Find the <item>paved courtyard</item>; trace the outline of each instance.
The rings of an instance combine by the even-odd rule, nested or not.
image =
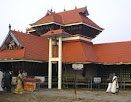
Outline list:
[[[74,90],[75,89],[65,89],[61,90],[55,89],[48,90],[50,89],[45,89],[41,88],[39,91],[29,92],[25,92],[24,94],[20,95],[15,94],[11,93],[5,93],[7,92],[0,93],[0,102],[131,102],[131,90],[123,90],[119,92],[121,93],[117,94],[106,93],[105,90],[93,90],[81,89],[77,89],[76,94],[76,96],[75,97]]]

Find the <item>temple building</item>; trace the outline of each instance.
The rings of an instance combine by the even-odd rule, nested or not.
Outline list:
[[[45,84],[50,88],[54,87],[55,85],[58,86],[58,89],[62,89],[64,87],[68,87],[72,86],[77,83],[78,86],[92,87],[93,83],[93,78],[101,78],[101,85],[107,85],[107,79],[110,73],[116,73],[119,79],[120,87],[131,86],[131,53],[130,55],[131,49],[131,41],[122,42],[108,43],[97,44],[93,44],[92,39],[96,38],[104,29],[99,26],[95,23],[89,18],[89,13],[86,7],[81,8],[76,8],[72,10],[60,12],[58,13],[51,11],[53,10],[48,10],[44,17],[33,23],[30,26],[26,33],[21,32],[13,30],[11,30],[11,25],[9,25],[9,32],[7,36],[1,46],[0,51],[0,67],[4,70],[13,70],[16,76],[19,70],[23,70],[27,71],[27,72],[30,77],[37,76],[45,76],[46,80]]]

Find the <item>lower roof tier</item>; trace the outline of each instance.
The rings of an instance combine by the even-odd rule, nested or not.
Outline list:
[[[62,54],[62,62],[65,63],[131,63],[131,53],[130,55],[131,49],[131,41],[123,42],[110,43],[100,44],[94,44],[88,41],[80,39],[74,39],[76,40],[67,41],[63,41]],[[15,37],[13,39],[17,40],[22,47],[23,48],[18,48],[13,50],[5,49],[1,50],[0,53],[0,60],[11,59],[28,59],[32,60],[43,61],[43,62],[48,61],[48,55],[49,49],[48,51],[49,42],[47,38],[41,38],[41,37],[23,33],[15,31],[11,31],[11,32],[14,36]],[[57,46],[53,46],[53,56],[55,57],[59,56],[57,54],[58,48]],[[5,38],[5,43],[2,43],[6,45],[6,40]],[[7,35],[10,36],[10,35],[11,34]],[[9,39],[8,40],[9,42]]]

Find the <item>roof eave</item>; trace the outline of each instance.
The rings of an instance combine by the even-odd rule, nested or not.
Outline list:
[[[81,23],[83,24],[90,27],[100,31],[101,31],[105,30],[102,28],[98,28],[90,25],[86,23]]]
[[[83,24],[90,27],[100,31],[101,31],[105,30],[103,28],[99,28],[95,27],[83,22],[77,22],[69,24],[62,24],[55,22],[49,22],[47,23],[39,24],[30,26],[32,27],[36,27],[44,25],[52,24],[56,24],[62,26],[69,26],[76,25]]]
[[[18,59],[11,58],[7,59],[0,59],[0,62],[17,62],[21,61],[32,62],[36,62],[40,63],[47,62],[45,61],[38,60],[28,59],[20,58]]]
[[[48,38],[52,37],[56,37],[60,36],[65,37],[71,37],[71,35],[69,34],[62,33],[58,34],[48,35],[43,35],[42,37]]]

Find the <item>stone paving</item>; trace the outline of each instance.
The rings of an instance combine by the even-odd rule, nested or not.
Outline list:
[[[42,88],[38,91],[30,92],[25,92],[24,94],[20,95],[15,94],[11,93],[5,93],[7,92],[0,93],[0,102],[131,102],[131,90],[125,90],[119,92],[121,93],[117,94],[106,93],[105,90],[93,90],[81,89],[77,89],[76,94],[75,96],[74,91],[74,89],[65,89],[61,90],[55,89],[48,89]]]
[[[55,89],[51,90],[45,89],[43,92],[42,90],[38,92],[33,93],[35,94],[39,93],[40,94],[53,96],[54,98],[54,96],[58,97],[58,96],[70,98],[75,98],[87,100],[96,100],[101,101],[99,100],[103,101],[118,102],[116,101],[121,102],[131,102],[131,90],[127,91],[120,91],[120,92],[119,94],[115,94],[107,93],[103,90],[90,90],[90,91],[86,89],[84,90],[79,89],[79,90],[76,91],[76,95],[75,97],[74,91],[73,89],[59,90]]]

